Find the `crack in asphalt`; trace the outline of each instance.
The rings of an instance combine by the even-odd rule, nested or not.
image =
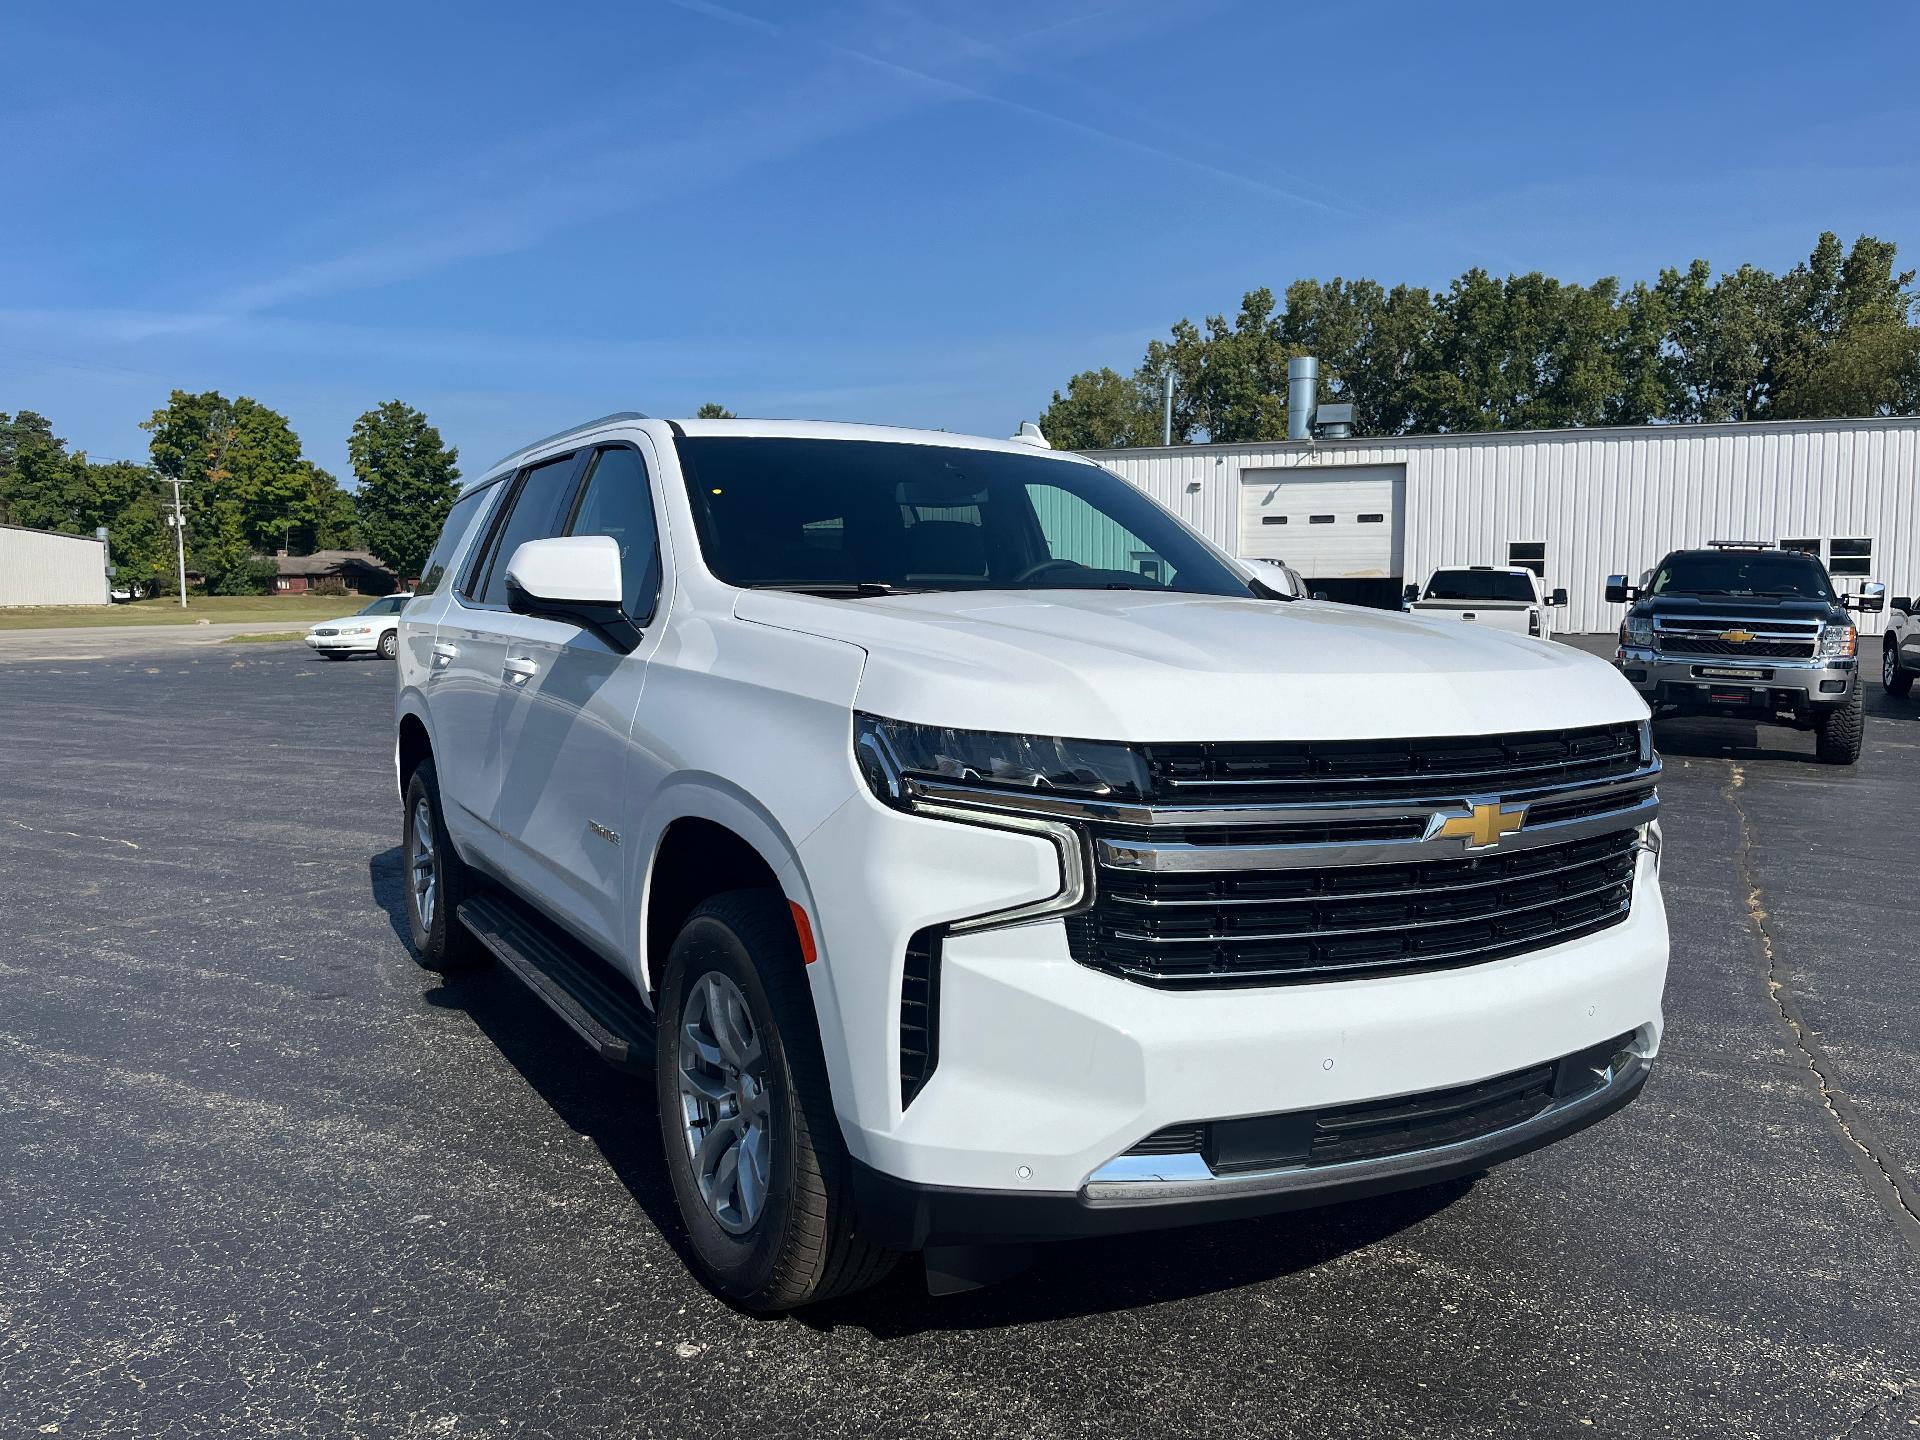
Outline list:
[[[1856,1153],[1856,1166],[1876,1198],[1886,1207],[1899,1233],[1916,1255],[1920,1255],[1920,1201],[1896,1164],[1890,1163],[1849,1097],[1832,1077],[1832,1062],[1805,1022],[1796,999],[1779,974],[1776,947],[1755,866],[1750,819],[1737,794],[1746,782],[1743,764],[1733,760],[1723,795],[1738,820],[1737,861],[1749,924],[1764,967],[1768,997],[1782,1025],[1805,1062],[1819,1098],[1832,1123]]]

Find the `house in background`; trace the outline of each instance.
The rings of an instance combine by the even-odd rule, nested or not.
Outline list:
[[[290,556],[283,551],[272,558],[276,569],[272,592],[279,594],[314,592],[355,594],[377,596],[392,593],[397,587],[397,576],[373,554],[362,551],[323,550],[307,556]]]

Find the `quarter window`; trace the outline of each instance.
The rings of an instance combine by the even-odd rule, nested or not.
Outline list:
[[[447,515],[437,541],[424,566],[415,589],[417,595],[428,595],[436,591],[485,499],[494,493],[494,486],[467,494],[456,500]]]
[[[608,535],[620,545],[624,586],[624,607],[629,618],[640,624],[650,620],[656,607],[660,585],[660,561],[655,517],[646,462],[637,450],[622,445],[601,450],[593,460],[571,535]]]
[[[1268,515],[1261,518],[1262,525],[1284,525],[1288,523],[1288,517],[1284,515]]]
[[[1872,555],[1872,541],[1867,538],[1836,538],[1830,541],[1828,570],[1830,574],[1838,576],[1866,576],[1871,573]]]
[[[1309,523],[1314,525],[1329,524],[1335,523],[1335,516],[1330,514],[1323,515],[1311,515],[1309,518]]]

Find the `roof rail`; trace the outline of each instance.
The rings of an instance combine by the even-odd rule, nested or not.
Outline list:
[[[487,473],[526,453],[571,436],[617,422],[649,419],[642,411],[622,411],[605,415],[570,426],[522,446],[504,455],[487,468]]]

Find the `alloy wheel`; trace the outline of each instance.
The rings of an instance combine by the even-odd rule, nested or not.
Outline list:
[[[678,1065],[683,1129],[696,1183],[715,1221],[736,1236],[751,1229],[765,1208],[771,1181],[772,1098],[766,1086],[766,1056],[744,996],[731,977],[710,971],[690,987],[682,1017]]]
[[[412,825],[410,867],[413,902],[422,933],[430,933],[433,925],[437,892],[436,859],[432,812],[428,799],[423,796],[415,804]]]
[[[1898,678],[1898,656],[1897,647],[1892,643],[1883,643],[1883,685],[1891,690]]]

